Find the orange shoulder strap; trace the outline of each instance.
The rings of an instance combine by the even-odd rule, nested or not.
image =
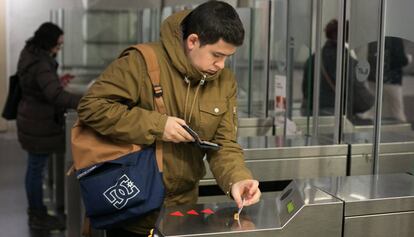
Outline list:
[[[133,48],[141,52],[144,58],[146,65],[148,74],[151,80],[152,85],[153,89],[154,100],[157,111],[163,114],[167,114],[165,104],[162,97],[163,93],[162,88],[160,84],[160,70],[159,65],[156,54],[154,50],[150,45],[146,44],[138,44],[130,47],[121,53],[120,58],[128,53],[126,52]],[[158,167],[161,173],[163,169],[162,154],[162,141],[156,140],[156,155]]]

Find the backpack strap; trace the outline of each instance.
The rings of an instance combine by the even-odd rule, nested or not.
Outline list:
[[[155,106],[158,112],[162,114],[167,114],[165,104],[163,98],[163,92],[162,87],[160,84],[160,69],[156,54],[154,50],[150,45],[146,44],[138,44],[130,47],[125,50],[121,53],[120,57],[127,55],[128,51],[132,49],[136,49],[136,50],[140,51],[145,60],[147,71],[152,83],[153,91]],[[158,168],[162,173],[163,167],[162,148],[163,144],[161,140],[156,140],[156,156]]]

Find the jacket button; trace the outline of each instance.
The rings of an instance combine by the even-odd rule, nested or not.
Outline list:
[[[215,108],[214,111],[216,113],[220,112],[219,111],[219,108]]]

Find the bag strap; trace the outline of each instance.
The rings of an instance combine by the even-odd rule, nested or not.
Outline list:
[[[323,76],[323,77],[328,84],[331,89],[332,89],[334,93],[335,91],[335,85],[332,79],[327,72],[324,66],[324,64],[322,61],[321,68]]]
[[[122,57],[128,51],[133,48],[140,51],[145,60],[146,65],[148,74],[151,80],[153,91],[155,106],[158,112],[162,114],[167,114],[165,104],[163,98],[163,92],[162,87],[160,84],[160,69],[156,54],[154,50],[150,45],[146,44],[138,44],[130,47],[124,51],[121,55]],[[156,153],[157,165],[161,173],[163,170],[163,159],[162,154],[163,144],[161,140],[156,140]]]

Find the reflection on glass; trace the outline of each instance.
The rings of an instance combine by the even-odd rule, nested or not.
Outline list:
[[[267,62],[267,47],[269,19],[269,2],[262,0],[251,1],[249,8],[238,8],[236,9],[243,23],[245,31],[245,36],[243,45],[239,47],[235,55],[228,62],[236,76],[238,84],[238,95],[239,117],[265,117],[266,111],[267,70],[266,66]]]
[[[157,24],[159,17],[158,9],[132,9],[130,10],[68,10],[64,12],[63,17],[65,36],[65,46],[63,50],[63,66],[67,69],[102,69],[118,56],[121,51],[130,45],[143,42],[155,40],[158,38],[158,33],[154,35],[154,31],[158,31],[158,27],[153,27]]]
[[[245,212],[240,213],[238,220],[234,219],[234,215],[239,209],[231,207],[227,208],[223,208],[216,211],[214,215],[207,216],[205,223],[209,226],[214,229],[224,229],[228,228],[231,230],[238,231],[255,230],[256,226],[251,217]]]
[[[335,105],[336,70],[337,48],[337,43],[338,21],[332,18],[325,27],[324,31],[327,39],[322,48],[321,65],[321,72],[319,102],[320,106],[319,111],[319,115],[334,115]],[[367,111],[373,106],[374,100],[374,96],[369,90],[366,84],[366,78],[360,77],[355,73],[358,63],[355,53],[346,46],[344,54],[345,64],[345,69],[348,74],[347,79],[344,83],[348,89],[347,94],[345,94],[348,98],[347,102],[345,106],[347,118],[355,123],[371,124],[371,120],[360,117],[359,114]],[[302,92],[304,96],[304,100],[302,104],[302,115],[312,115],[313,83],[313,72],[315,55],[312,55],[305,63],[304,79],[302,86]]]
[[[384,58],[383,91],[382,119],[384,123],[391,122],[406,122],[407,120],[404,109],[402,84],[403,76],[403,67],[408,66],[408,59],[405,50],[403,40],[397,37],[385,37]],[[371,70],[368,78],[370,87],[373,92],[375,91],[377,54],[377,42],[371,42],[368,46],[368,53],[367,57]],[[369,116],[373,116],[373,110],[371,110]]]
[[[320,115],[334,115],[335,97],[336,71],[337,45],[337,39],[338,23],[336,19],[332,19],[325,27],[324,31],[327,39],[322,48],[321,65],[320,96],[319,94],[320,103],[319,108]],[[313,95],[313,87],[314,79],[313,81],[314,70],[315,54],[313,54],[305,61],[302,86],[303,99],[301,109],[301,114],[307,116],[312,115]]]

